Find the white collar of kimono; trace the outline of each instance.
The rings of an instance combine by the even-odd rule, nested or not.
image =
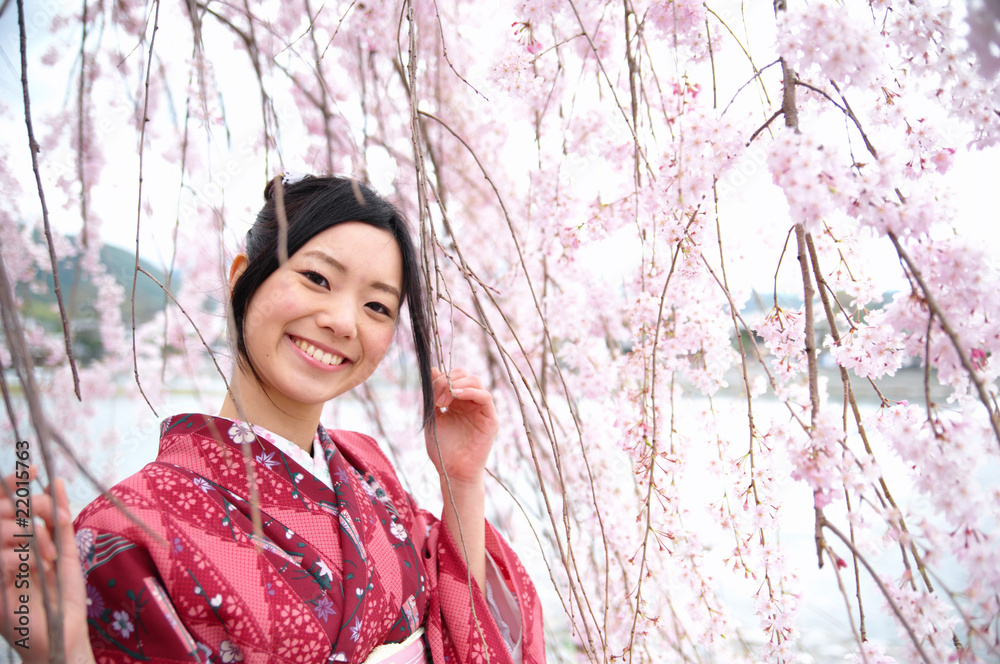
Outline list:
[[[332,489],[333,484],[328,465],[324,457],[322,446],[319,441],[318,431],[314,436],[311,455],[293,442],[258,425],[240,422],[242,424],[250,426],[256,435],[269,441],[280,451],[308,471],[316,478]]]

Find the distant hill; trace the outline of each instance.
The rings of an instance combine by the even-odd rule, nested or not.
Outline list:
[[[98,329],[99,313],[96,309],[97,288],[78,266],[79,260],[76,256],[59,260],[59,275],[63,298],[73,334],[74,353],[79,362],[87,363],[104,355]],[[24,284],[18,284],[17,291],[23,302],[22,316],[36,321],[49,331],[61,333],[62,327],[57,308],[52,273],[40,271],[35,276],[35,283],[43,283],[47,287],[41,292],[35,292]],[[101,262],[125,292],[120,312],[123,323],[130,321],[132,278],[135,260],[132,253],[112,245],[103,245],[100,251]],[[164,292],[145,275],[139,274],[136,288],[135,305],[137,326],[152,319],[164,307]],[[166,274],[141,259],[140,266],[166,285]],[[175,292],[179,286],[179,276],[175,273],[170,288]]]

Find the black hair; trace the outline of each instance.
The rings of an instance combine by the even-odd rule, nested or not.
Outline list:
[[[327,229],[345,222],[361,222],[388,231],[395,239],[402,257],[403,278],[400,307],[405,303],[409,312],[414,346],[417,357],[423,401],[423,423],[429,422],[433,416],[434,401],[432,389],[429,332],[417,255],[406,220],[395,206],[381,197],[369,185],[344,177],[311,175],[291,183],[279,185],[280,176],[271,180],[264,189],[265,202],[246,238],[247,265],[232,287],[230,300],[237,357],[240,366],[248,369],[260,383],[260,377],[250,357],[245,340],[245,321],[250,302],[259,287],[279,266],[279,221],[276,189],[281,186],[284,211],[287,222],[287,255],[291,256],[312,238]]]

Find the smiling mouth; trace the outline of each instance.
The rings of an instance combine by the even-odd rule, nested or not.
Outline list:
[[[295,345],[312,358],[328,366],[337,366],[343,363],[346,358],[322,350],[303,340],[295,338],[293,341]]]

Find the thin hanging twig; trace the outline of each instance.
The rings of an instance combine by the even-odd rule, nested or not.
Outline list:
[[[416,76],[418,64],[417,57],[417,45],[416,22],[412,0],[405,2],[405,15],[408,28],[408,59],[410,114],[412,137],[418,169],[418,186],[423,204],[421,208],[421,227],[425,223],[424,212],[426,197],[423,187],[419,185],[423,169],[423,161],[419,146],[423,143],[419,130],[417,86]],[[477,614],[474,598],[475,589],[473,584],[472,565],[467,548],[463,525],[461,518],[455,518],[459,532],[459,542],[463,556],[469,563],[467,567],[466,581],[469,594],[472,621],[483,647],[483,653],[488,664],[490,659],[482,626]],[[444,481],[443,498],[450,503],[453,510],[458,513],[450,477],[442,467]],[[437,447],[437,454],[440,455],[440,445],[436,432],[436,420],[432,420],[430,424],[434,442]]]
[[[152,412],[158,417],[156,410],[143,389],[139,375],[137,354],[136,335],[135,301],[138,276],[140,269],[139,261],[140,251],[140,235],[142,212],[143,163],[146,127],[148,120],[149,88],[156,33],[159,28],[158,24],[160,1],[156,0],[155,5],[153,25],[149,48],[144,85],[144,98],[140,123],[140,130],[138,152],[138,182],[135,255],[133,273],[131,300],[131,325],[133,366],[135,381],[141,394]]]
[[[27,36],[25,22],[23,0],[17,0],[21,69],[21,80],[25,121],[32,164],[42,215],[43,226],[53,278],[54,290],[59,310],[63,333],[65,350],[73,379],[76,398],[81,401],[80,381],[77,367],[72,348],[72,336],[65,305],[63,300],[59,270],[59,262],[56,255],[38,157],[40,147],[35,137],[31,113],[27,68]]]
[[[544,312],[539,301],[516,230],[503,198],[496,184],[472,147],[445,122],[432,114],[418,110],[419,115],[433,120],[443,127],[463,145],[475,162],[492,189],[499,204],[518,255],[518,264],[525,278],[536,312],[544,321]],[[556,358],[555,346],[547,326],[543,325],[542,330],[546,351],[552,354],[554,361],[553,367],[560,380],[560,386],[567,397],[567,401],[580,441],[580,452],[591,483],[593,504],[597,515],[602,535],[602,541],[606,544],[603,521],[596,495],[596,489],[586,448],[582,444],[582,429],[578,413],[569,395],[571,394],[560,365]],[[569,521],[569,506],[563,501],[563,523],[567,539],[566,543],[568,556],[567,571],[573,570],[579,579],[580,574],[570,536],[571,528]],[[563,473],[555,438],[549,438],[552,443],[557,472],[562,483]],[[589,611],[592,620],[597,624],[588,596],[583,593],[581,605]],[[585,621],[585,627],[589,634],[590,626]],[[587,637],[592,647],[593,638]],[[598,631],[598,637],[603,638],[603,634]],[[541,478],[540,469],[536,468]],[[525,424],[527,430],[527,418]]]
[[[866,569],[882,593],[899,622],[903,627],[921,658],[926,664],[931,664],[931,660],[927,656],[909,621],[905,618],[877,572],[844,534],[820,514],[819,523],[820,527],[831,531],[847,546]]]

